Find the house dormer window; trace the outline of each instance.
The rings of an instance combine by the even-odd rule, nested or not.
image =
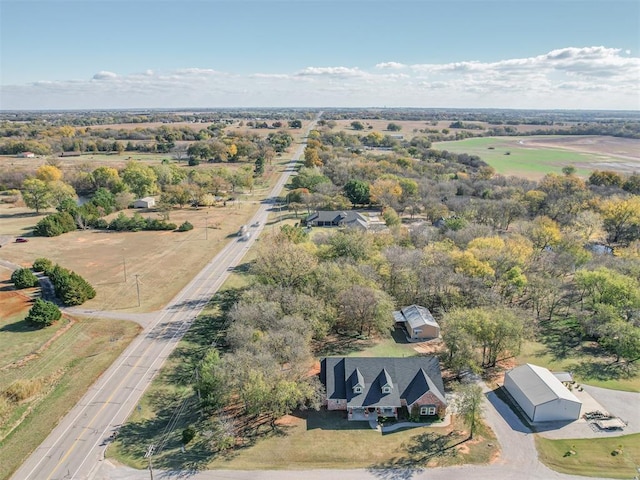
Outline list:
[[[389,386],[383,386],[382,389],[382,393],[391,393],[391,387]]]
[[[354,393],[362,393],[363,390],[362,387],[358,386],[355,386],[353,389]]]

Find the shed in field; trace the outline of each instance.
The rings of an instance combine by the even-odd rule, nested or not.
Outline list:
[[[580,400],[573,394],[546,368],[529,364],[525,364],[511,370],[505,374],[504,387],[525,413],[530,420],[534,422],[559,421],[571,421],[579,419],[582,405]]]
[[[151,208],[155,206],[155,199],[152,197],[145,197],[134,201],[134,208]]]

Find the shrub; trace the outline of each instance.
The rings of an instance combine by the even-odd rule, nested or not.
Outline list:
[[[43,382],[38,379],[20,379],[11,383],[3,392],[3,397],[14,402],[21,402],[38,394],[42,390]]]
[[[11,276],[11,280],[14,284],[15,288],[20,289],[34,287],[38,285],[38,279],[30,269],[26,268],[22,268],[14,271]]]
[[[160,219],[143,218],[140,214],[136,213],[130,218],[126,216],[122,211],[116,218],[112,220],[108,227],[110,230],[123,231],[134,231],[149,230],[153,231],[164,230],[174,230],[178,227],[176,224],[167,222]]]
[[[192,158],[189,158],[188,163],[189,166],[196,166],[200,164],[200,160],[194,157],[190,157]]]
[[[189,221],[185,221],[179,226],[178,231],[183,232],[192,230],[194,228],[192,224]]]
[[[182,435],[182,443],[185,445],[191,442],[195,436],[196,434],[196,430],[192,427],[188,427],[183,430]]]
[[[30,323],[36,326],[41,327],[49,326],[54,322],[60,319],[62,314],[59,308],[54,303],[37,298],[34,303],[25,320]]]
[[[58,236],[64,233],[76,230],[76,223],[72,216],[67,212],[60,212],[46,216],[37,223],[34,229],[34,235],[49,237]]]
[[[92,286],[84,279],[79,275],[60,266],[56,265],[51,272],[50,279],[54,286],[56,294],[66,306],[80,305],[86,301],[95,297],[96,293]]]
[[[109,225],[108,223],[105,219],[99,218],[92,222],[91,226],[96,229],[108,229]]]
[[[150,230],[154,231],[165,230],[173,230],[177,229],[177,225],[173,223],[167,222],[163,220],[147,218],[144,225],[143,230]]]
[[[44,275],[49,275],[53,269],[54,265],[52,261],[46,258],[41,257],[36,259],[33,264],[33,270],[37,272],[42,272],[46,274]]]

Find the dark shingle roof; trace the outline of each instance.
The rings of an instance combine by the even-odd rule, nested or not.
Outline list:
[[[383,357],[364,358],[354,357],[327,357],[322,360],[320,378],[325,385],[328,399],[346,399],[349,406],[366,406],[370,407],[385,406],[399,406],[401,397],[411,404],[430,390],[445,404],[444,387],[437,357],[426,357],[395,358]],[[362,393],[355,393],[352,388],[356,384],[351,378],[361,375],[364,388]],[[382,393],[382,387],[387,384],[393,387],[390,393]]]
[[[343,223],[346,225],[350,225],[357,224],[366,228],[368,225],[367,219],[360,213],[353,211],[316,211],[308,216],[305,220],[305,222],[324,222],[322,223],[331,222],[337,224]]]

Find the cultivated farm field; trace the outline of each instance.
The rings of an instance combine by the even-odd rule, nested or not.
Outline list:
[[[564,166],[574,166],[577,170],[577,174],[585,177],[595,170],[610,170],[628,174],[640,171],[640,140],[603,136],[524,136],[522,137],[490,137],[472,138],[458,141],[438,142],[433,144],[433,148],[458,153],[465,153],[478,156],[495,168],[497,172],[503,175],[521,176],[532,179],[539,179],[547,173],[561,173]]]

